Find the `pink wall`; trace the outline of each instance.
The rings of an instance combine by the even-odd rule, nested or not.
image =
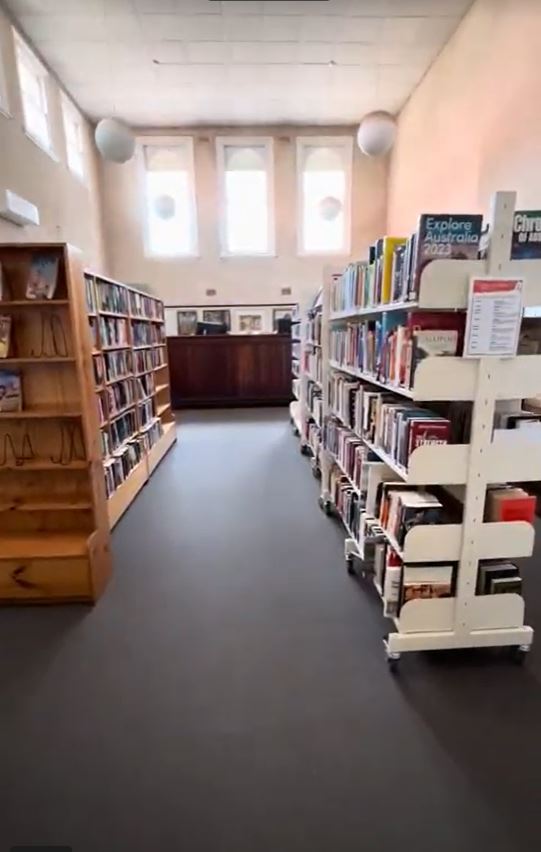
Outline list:
[[[60,87],[52,75],[48,78],[48,100],[54,155],[47,153],[25,134],[11,23],[2,11],[0,1],[0,60],[5,80],[8,110],[0,113],[0,189],[9,189],[35,204],[40,212],[40,226],[20,227],[0,218],[0,242],[68,241],[83,251],[85,264],[105,270],[104,242],[99,194],[97,161],[90,124],[85,123],[85,179],[81,180],[68,169],[61,109]]]
[[[488,212],[491,195],[497,190],[517,190],[520,207],[541,209],[541,98],[539,85],[541,64],[541,0],[477,0],[452,38],[413,95],[400,116],[398,140],[390,163],[387,232],[397,234],[413,231],[420,212]]]

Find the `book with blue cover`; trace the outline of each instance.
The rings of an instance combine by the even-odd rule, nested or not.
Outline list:
[[[516,211],[514,216],[513,225],[511,255],[511,259],[515,260],[524,259],[541,259],[541,211]]]

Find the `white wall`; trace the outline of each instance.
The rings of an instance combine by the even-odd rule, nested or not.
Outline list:
[[[194,137],[194,149],[200,258],[159,260],[145,258],[138,167],[136,159],[125,165],[102,164],[102,184],[105,225],[111,274],[123,281],[150,284],[167,305],[287,303],[310,299],[321,284],[324,265],[345,263],[349,258],[299,257],[297,251],[295,146],[297,135],[353,135],[353,128],[259,128],[181,129],[163,131],[163,135],[190,135]],[[272,258],[220,258],[218,223],[218,182],[216,170],[215,135],[274,136],[276,256]],[[361,156],[355,147],[353,170],[353,188],[352,257],[358,258],[365,255],[368,245],[383,233],[385,224],[387,165],[385,160],[373,161]],[[280,289],[288,286],[292,288],[292,296],[281,296]],[[204,296],[207,288],[216,288],[216,297]],[[147,134],[157,136],[158,132],[149,130]]]
[[[54,159],[31,140],[23,131],[22,108],[17,76],[13,38],[10,23],[0,8],[0,55],[3,66],[8,97],[9,117],[0,112],[0,189],[10,189],[39,207],[41,223],[39,227],[18,227],[0,218],[0,242],[68,241],[80,248],[84,254],[85,263],[105,271],[105,262],[98,185],[97,165],[95,153],[91,143],[91,128],[86,124],[88,174],[84,183],[71,173],[67,166],[61,111],[59,85],[50,77],[50,95],[51,125],[54,147],[58,159]]]

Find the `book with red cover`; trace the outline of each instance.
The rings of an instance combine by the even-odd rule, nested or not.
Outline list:
[[[416,419],[411,421],[409,427],[408,458],[414,450],[421,446],[432,444],[448,444],[450,436],[450,422],[442,419],[430,419]]]
[[[535,519],[536,497],[531,495],[519,488],[512,488],[499,491],[487,491],[486,517],[486,521],[499,522],[524,521],[533,524]]]

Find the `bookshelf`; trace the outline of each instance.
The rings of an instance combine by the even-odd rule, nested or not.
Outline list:
[[[98,417],[107,495],[107,510],[110,527],[115,525],[145,484],[176,439],[176,430],[171,401],[163,303],[151,295],[91,271],[85,273],[86,308],[91,340],[94,380],[95,405]]]
[[[0,316],[9,326],[9,345],[0,361],[0,377],[4,388],[20,386],[20,404],[12,402],[19,410],[3,410],[0,416],[0,603],[95,602],[104,590],[111,572],[110,535],[100,445],[100,433],[95,401],[91,348],[87,326],[81,253],[66,244],[0,244],[2,287],[0,295]],[[38,261],[54,267],[55,289],[51,299],[26,299],[27,285]]]
[[[479,561],[530,557],[533,551],[534,527],[525,521],[488,522],[484,520],[485,498],[489,484],[531,482],[541,479],[541,441],[523,429],[512,430],[500,444],[493,422],[499,405],[534,396],[541,391],[541,355],[535,354],[504,358],[427,357],[419,362],[410,387],[380,380],[372,374],[330,358],[333,329],[396,311],[467,311],[471,276],[523,278],[525,308],[541,304],[541,260],[510,260],[515,193],[498,193],[493,200],[491,241],[485,260],[433,260],[422,270],[416,301],[331,312],[333,273],[326,272],[324,284],[322,326],[323,368],[323,421],[330,436],[337,425],[370,451],[366,492],[373,495],[379,481],[440,487],[462,501],[461,523],[415,526],[407,532],[401,546],[384,528],[378,533],[404,564],[452,563],[456,565],[452,596],[407,600],[392,619],[395,630],[384,639],[387,658],[393,669],[403,652],[476,647],[509,646],[522,658],[533,642],[533,629],[524,623],[525,603],[522,593],[476,594]],[[387,390],[400,400],[433,403],[462,401],[472,403],[471,425],[468,444],[448,443],[420,445],[410,453],[406,467],[375,443],[354,430],[331,405],[331,387],[337,375],[357,379],[367,391]],[[366,532],[373,519],[361,502],[359,529],[350,529],[346,519],[345,557],[349,572],[359,559],[362,574],[369,575],[368,551],[373,543]],[[330,438],[322,452],[322,480],[320,505],[327,514],[335,511],[332,486],[334,471],[349,480],[350,492],[360,497],[361,491],[330,446]],[[376,590],[383,598],[383,590],[373,575]]]
[[[320,291],[313,304],[298,320],[298,325],[294,326],[297,336],[298,356],[294,370],[296,376],[293,380],[293,392],[295,399],[290,408],[290,417],[295,434],[300,437],[300,450],[302,454],[310,457],[312,471],[316,477],[320,475],[319,451],[321,443],[322,424],[321,343],[321,317],[322,307]]]

